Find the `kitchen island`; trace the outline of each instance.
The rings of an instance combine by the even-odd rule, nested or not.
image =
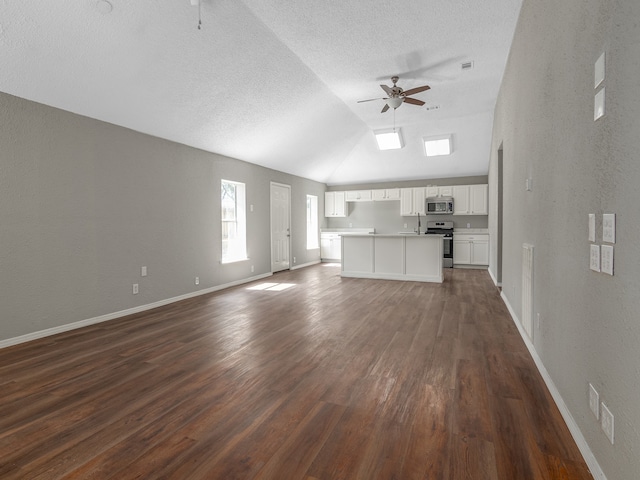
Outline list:
[[[391,234],[351,234],[342,236],[342,268],[341,275],[345,277],[368,278],[442,283],[443,279],[443,235]]]

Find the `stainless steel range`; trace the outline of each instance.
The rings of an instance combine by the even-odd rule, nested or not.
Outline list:
[[[436,234],[443,235],[443,268],[453,268],[453,233],[454,229],[453,222],[449,221],[437,222],[439,221],[427,221],[427,229],[425,234]]]

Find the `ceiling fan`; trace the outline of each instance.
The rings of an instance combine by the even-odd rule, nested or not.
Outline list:
[[[385,97],[372,99],[358,101],[357,103],[360,103],[382,99],[386,101],[381,113],[386,112],[390,107],[394,109],[398,108],[403,103],[407,103],[420,106],[426,104],[423,101],[408,97],[431,88],[427,85],[410,89],[405,91],[400,87],[395,84],[399,81],[399,76],[393,76],[391,79],[393,83],[393,88],[385,85],[379,85],[389,97]]]

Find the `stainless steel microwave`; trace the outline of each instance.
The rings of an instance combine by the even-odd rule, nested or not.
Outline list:
[[[453,197],[431,197],[426,199],[426,215],[437,214],[453,214]]]

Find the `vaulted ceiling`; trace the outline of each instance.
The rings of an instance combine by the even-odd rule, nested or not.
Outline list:
[[[404,1],[370,0],[199,0],[142,0],[0,1],[0,91],[208,151],[214,152],[330,184],[339,184],[480,175],[487,173],[494,106],[522,0],[408,0]],[[383,99],[359,104],[358,100],[385,97],[380,84],[390,85],[392,75],[400,75],[398,85],[407,90],[427,83],[432,89],[412,96],[427,103],[423,106],[403,104],[382,114]],[[421,137],[453,133],[454,154],[444,157],[424,157]],[[400,128],[406,145],[401,150],[378,151],[372,131],[393,127]],[[464,62],[473,62],[473,69],[461,70]],[[203,24],[198,30],[199,13]]]

